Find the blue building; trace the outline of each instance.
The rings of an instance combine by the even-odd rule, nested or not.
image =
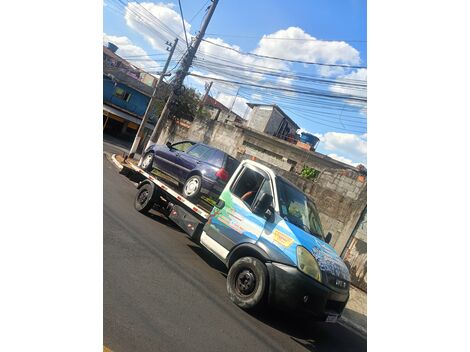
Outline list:
[[[133,140],[143,118],[153,92],[153,87],[156,83],[155,77],[133,66],[123,58],[116,54],[118,47],[109,42],[108,47],[103,46],[103,133],[105,133],[129,141]],[[150,119],[146,126],[144,138],[141,144],[144,144],[145,136],[150,134],[154,126],[154,120]]]

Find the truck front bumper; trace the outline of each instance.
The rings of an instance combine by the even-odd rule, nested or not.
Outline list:
[[[331,289],[304,274],[295,267],[278,263],[267,263],[269,275],[269,303],[273,304],[281,309],[292,311],[302,315],[306,315],[320,321],[325,321],[329,317],[340,317],[349,297],[349,291],[338,292]]]

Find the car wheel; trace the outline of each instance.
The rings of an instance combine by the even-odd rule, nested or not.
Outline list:
[[[230,267],[227,278],[227,290],[231,301],[241,308],[247,310],[253,309],[261,306],[267,285],[267,279],[268,275],[266,266],[258,259],[251,257],[244,257],[239,259]]]
[[[200,193],[202,186],[202,180],[201,176],[197,175],[192,175],[194,176],[189,177],[184,184],[183,189],[183,194],[186,198],[193,199],[197,199],[200,194]]]
[[[148,184],[144,184],[138,191],[135,198],[134,205],[135,209],[140,212],[144,214],[148,212],[153,206],[154,205],[153,196],[153,187]]]
[[[144,155],[141,166],[142,169],[148,172],[150,172],[153,168],[153,162],[154,156],[152,152],[148,152],[148,153]]]

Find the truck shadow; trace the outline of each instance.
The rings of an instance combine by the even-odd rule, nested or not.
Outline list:
[[[271,307],[267,307],[262,311],[250,314],[263,323],[290,336],[293,341],[310,351],[367,351],[367,342],[366,340],[338,323],[334,324],[328,324],[321,322],[308,321],[300,319],[288,313],[280,311]]]
[[[198,245],[194,244],[188,244],[188,247],[211,267],[219,272],[222,276],[227,277],[227,269],[225,265],[219,260],[214,256],[206,250]]]
[[[143,214],[151,219],[171,228],[176,231],[183,233],[185,233],[176,224],[167,218],[167,217],[156,210],[155,209],[151,209],[150,211],[145,214]]]

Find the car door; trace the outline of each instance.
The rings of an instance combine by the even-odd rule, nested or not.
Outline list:
[[[236,176],[235,182],[231,185],[229,189],[225,189],[220,196],[218,205],[212,211],[208,221],[204,227],[206,235],[223,247],[225,255],[236,245],[242,243],[255,243],[261,235],[266,222],[264,217],[253,213],[253,206],[263,193],[273,194],[272,187],[272,183],[268,174],[252,165],[245,165]]]
[[[182,167],[181,172],[181,180],[183,181],[187,179],[189,172],[195,169],[201,163],[203,159],[211,149],[201,144],[195,144],[193,147],[189,148],[187,152],[183,154],[180,154],[180,158],[179,162]]]
[[[182,172],[183,174],[182,167],[180,161],[180,155],[183,154],[190,148],[194,145],[194,142],[184,141],[173,144],[170,148],[166,146],[159,146],[155,153],[155,161],[159,169],[164,172],[177,179],[180,179]]]

